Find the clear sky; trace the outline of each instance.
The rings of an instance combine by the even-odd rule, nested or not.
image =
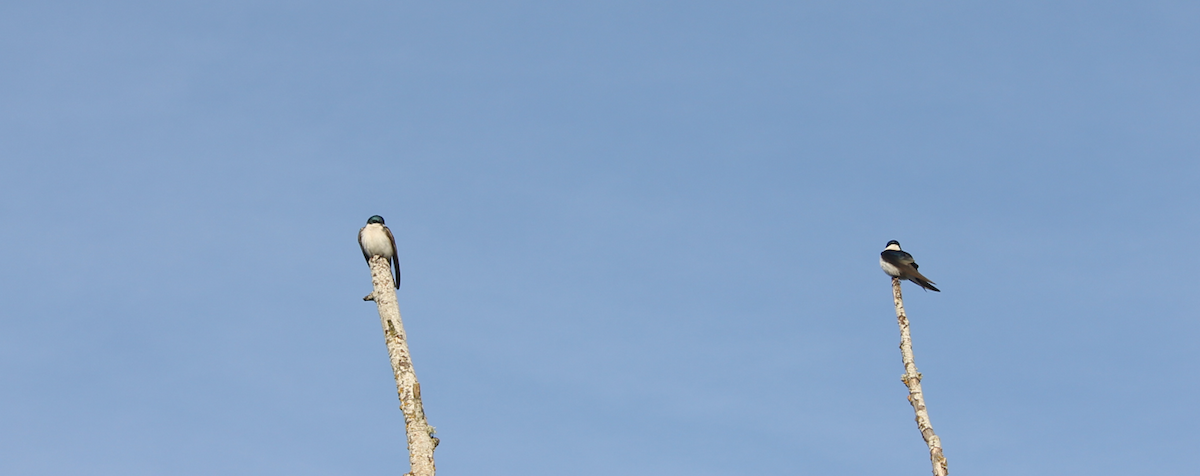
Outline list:
[[[1200,7],[1190,2],[599,2],[239,2],[3,2],[0,13],[0,475],[380,475],[406,472],[403,425],[374,304],[361,301],[371,282],[354,236],[370,215],[381,214],[395,233],[405,274],[399,298],[430,422],[439,432],[438,467],[443,475],[661,475],[930,474],[928,456],[907,403],[888,279],[878,268],[878,251],[898,239],[944,292],[927,293],[905,283],[917,359],[934,425],[955,475],[1193,474],[1200,465],[1200,315],[1196,306],[1200,196]]]

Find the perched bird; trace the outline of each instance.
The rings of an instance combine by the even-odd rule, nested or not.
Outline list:
[[[400,288],[400,280],[401,276],[399,260],[394,237],[390,230],[384,223],[384,219],[377,214],[369,218],[366,225],[359,231],[358,240],[365,259],[369,262],[372,257],[377,255],[391,261],[394,267],[394,283],[396,288]]]
[[[925,289],[940,292],[940,290],[933,286],[934,283],[917,271],[918,265],[910,254],[901,250],[899,242],[891,239],[887,244],[880,258],[880,265],[884,272],[893,277],[912,282]]]

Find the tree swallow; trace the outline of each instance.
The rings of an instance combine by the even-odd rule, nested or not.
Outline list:
[[[369,262],[372,257],[378,255],[392,262],[394,269],[394,283],[397,290],[400,285],[400,267],[394,237],[390,230],[384,223],[384,219],[378,215],[373,215],[367,221],[367,225],[360,229],[358,240],[365,259]]]
[[[901,250],[900,245],[897,240],[892,240],[887,243],[885,250],[881,252],[880,265],[884,272],[893,277],[912,282],[925,289],[940,292],[940,290],[933,286],[934,283],[917,271],[918,265],[910,254]]]

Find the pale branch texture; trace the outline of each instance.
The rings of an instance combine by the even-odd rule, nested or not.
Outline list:
[[[389,260],[377,254],[369,260],[372,276],[374,291],[369,297],[377,304],[385,337],[385,341],[393,370],[402,411],[405,418],[408,448],[410,456],[411,476],[435,476],[434,450],[439,440],[433,436],[434,429],[428,425],[422,404],[420,387],[413,367],[399,310]]]
[[[908,320],[903,305],[900,278],[893,278],[892,283],[894,302],[901,335],[900,348],[905,371],[901,381],[907,386],[909,393],[908,399],[915,411],[918,428],[929,448],[933,472],[934,476],[948,476],[948,465],[941,445],[940,438],[935,434],[930,421],[920,382],[922,377],[915,364]]]

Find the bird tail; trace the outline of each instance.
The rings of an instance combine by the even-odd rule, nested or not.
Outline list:
[[[940,292],[940,290],[934,286],[934,283],[919,273],[914,270],[913,275],[909,277],[910,281],[927,290],[931,290],[935,292]]]
[[[393,256],[393,262],[395,273],[394,287],[399,290],[401,278],[400,264],[397,256]]]

